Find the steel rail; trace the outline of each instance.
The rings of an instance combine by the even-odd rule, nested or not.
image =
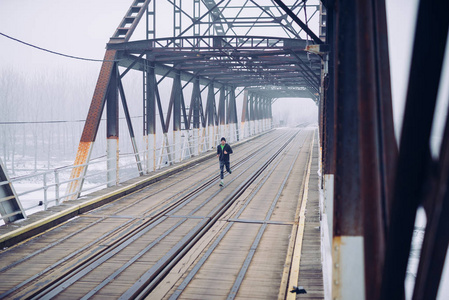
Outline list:
[[[153,207],[144,212],[145,216],[151,218],[145,223],[141,224],[122,238],[122,241],[144,227],[155,222],[166,214],[180,205],[187,199],[195,196],[195,194],[201,192],[207,185],[211,185],[218,179],[218,175],[206,182],[199,185],[195,186],[187,192],[180,196],[177,194],[178,197],[172,201],[172,202],[157,210]],[[7,296],[23,287],[34,280],[57,267],[62,263],[67,262],[69,259],[83,251],[87,251],[91,247],[105,239],[116,233],[117,230],[121,229],[124,225],[122,224],[94,241],[81,249],[69,255],[42,271],[2,294],[2,296]],[[63,277],[67,277],[67,273],[72,273],[93,260],[97,257],[104,255],[106,250],[110,251],[112,247],[106,249],[101,248],[100,250],[91,251],[94,255],[85,259],[76,266],[70,269],[65,273],[52,281],[52,283],[59,282]],[[130,207],[143,200],[167,189],[187,178],[186,177],[171,184],[153,193],[137,200],[124,208],[112,213],[117,213]],[[233,168],[237,168],[248,160],[264,149],[250,149],[251,154],[236,162],[233,166]],[[42,252],[36,251],[20,261],[15,263],[15,265],[21,263]],[[126,225],[136,226],[137,221],[142,221],[135,218],[127,222]],[[60,244],[61,240],[50,245],[45,248],[47,250],[53,246]],[[274,142],[285,137],[287,133],[275,138]],[[83,228],[70,235],[71,237],[87,228]],[[27,298],[30,298],[43,289],[40,290]],[[139,191],[149,188],[147,186]],[[120,243],[120,241],[116,241],[115,243]]]
[[[166,190],[176,185],[189,178],[189,175],[176,181],[164,187],[157,190],[150,194],[140,198],[133,202],[111,213],[112,214],[116,214],[129,208],[139,203],[144,200],[154,196],[161,192]],[[252,157],[251,154],[250,156],[246,156],[232,165],[233,168],[237,167],[244,162]],[[150,216],[155,207],[152,207],[142,212],[142,216]],[[180,193],[174,195],[160,203],[158,205],[165,203],[180,195]],[[262,150],[260,149],[253,150],[252,148],[247,151],[254,153],[254,155]],[[211,167],[208,165],[198,171],[200,173],[205,170]],[[285,134],[275,138],[272,142],[274,142],[282,138]],[[138,191],[134,192],[135,193],[143,191],[149,188],[149,186],[143,188]],[[93,214],[97,210],[104,209],[104,206],[92,211]],[[194,186],[193,189],[194,189],[198,186]],[[205,176],[206,178],[211,176]],[[176,198],[174,201],[178,200]]]
[[[154,212],[150,219],[143,223],[114,244],[110,245],[107,251],[90,258],[78,266],[74,268],[40,290],[29,297],[28,299],[52,298],[60,293],[65,289],[109,259],[156,226],[167,219],[167,214],[190,201],[197,196],[197,194],[203,193],[206,188],[213,185],[217,179],[216,176],[208,181],[192,189],[177,200],[164,208]],[[169,258],[166,258],[165,262],[161,262],[155,266],[158,270],[160,266],[165,266],[167,261],[173,256],[169,254]],[[208,222],[206,222],[191,234],[195,236],[196,232],[208,224]],[[181,225],[183,221],[179,221],[175,227]],[[172,228],[166,233],[168,234],[174,228]],[[150,245],[145,248],[147,249],[151,249]],[[182,244],[190,240],[185,238],[186,241]],[[96,289],[100,288],[98,285]],[[177,253],[175,250],[173,253]]]
[[[0,295],[0,300],[11,294],[35,280],[46,273],[53,270],[62,264],[66,262],[77,255],[83,251],[87,251],[88,249],[114,234],[126,226],[127,226],[134,220],[130,220],[112,229],[104,234],[93,241],[89,243],[77,251],[74,252],[59,260],[55,263],[49,266],[40,272],[27,279],[21,283],[17,285],[11,289],[1,294]],[[40,253],[33,253],[24,259],[24,261],[29,259],[34,256]],[[104,247],[99,247],[101,253],[101,249],[104,249]],[[55,246],[56,243],[48,246]],[[82,228],[86,229],[87,227]],[[90,251],[96,251],[95,250]]]
[[[229,300],[235,299],[245,276],[249,268],[250,264],[257,249],[264,233],[268,225],[267,221],[269,221],[280,198],[285,186],[286,185],[294,166],[292,163],[280,186],[277,192],[265,217],[264,222],[259,230],[259,231],[251,246],[250,251],[247,256],[244,263],[241,268],[227,298]],[[304,141],[297,151],[295,157],[294,162],[297,160],[302,149],[305,141]],[[274,167],[272,171],[274,173]]]
[[[194,198],[197,193],[202,193],[207,186],[213,186],[216,180],[216,176],[210,180],[196,187],[170,205],[155,212],[150,219],[144,222],[115,242],[102,252],[82,262],[51,282],[29,296],[25,299],[32,299],[51,298],[57,295],[69,286],[122,250],[147,232],[168,218],[167,214],[171,211],[176,209],[190,199]],[[190,249],[199,238],[198,234],[202,232],[201,236],[214,224],[219,217],[225,211],[223,206],[227,208],[231,205],[230,202],[234,202],[237,198],[233,192],[233,197],[220,206],[220,209],[215,209],[214,214],[205,222],[199,226],[186,238],[184,238],[178,250],[169,252],[164,261],[159,263],[156,267],[157,271],[157,278],[166,273],[167,268],[177,259],[172,257],[180,254],[185,255],[186,249]],[[264,165],[264,170],[294,137],[291,137],[275,154],[270,157]],[[246,182],[244,189],[236,189],[241,191],[239,195],[249,186],[250,182],[253,182],[263,170],[260,168]],[[178,222],[177,227],[184,221]],[[140,286],[139,290],[143,289]]]
[[[252,173],[250,177],[246,180],[229,195],[222,204],[215,209],[208,217],[200,228],[183,243],[180,248],[167,257],[159,269],[152,272],[147,271],[131,288],[120,297],[120,299],[144,299],[161,281],[184,256],[205,234],[232,205],[246,190],[284,150],[292,141],[295,138],[299,131],[298,131],[281,146],[262,166]]]
[[[178,298],[193,278],[215,249],[231,228],[235,222],[230,222],[224,229],[209,248],[198,261],[184,280],[181,284],[169,298],[171,300],[179,299]],[[259,186],[253,190],[241,208],[234,217],[234,219],[238,219],[245,209],[249,203],[256,195],[262,187],[263,185],[269,178],[281,161],[278,162],[267,175],[263,180]],[[271,215],[274,210],[274,206],[277,201],[289,175],[291,172],[293,167],[293,163],[289,170],[287,175],[284,180],[280,189],[276,196],[276,198],[273,202],[267,215]],[[301,152],[304,142],[299,149],[296,155],[294,161],[298,158],[300,152]],[[234,285],[237,290],[241,282],[237,284],[237,280]],[[243,276],[240,271],[239,276],[243,278]],[[266,216],[265,221],[270,220]],[[246,267],[245,270],[246,273]]]

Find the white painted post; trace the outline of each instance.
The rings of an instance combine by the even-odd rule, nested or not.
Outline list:
[[[195,156],[199,155],[199,128],[194,128],[193,131],[193,155]]]
[[[174,153],[173,158],[174,156],[174,162],[179,162],[181,159],[181,152],[182,146],[181,135],[181,131],[177,130],[179,131],[175,131],[173,136],[174,138],[174,146],[173,144]]]
[[[213,147],[215,138],[215,126],[211,125],[208,128],[208,137],[207,146],[207,150],[209,150]]]
[[[323,207],[324,212],[327,216],[328,227],[329,233],[329,238],[330,238],[329,242],[332,243],[333,221],[333,212],[334,180],[334,175],[332,174],[324,174],[324,209]]]
[[[364,250],[364,240],[363,236],[337,236],[333,238],[332,252],[333,268],[332,299],[340,300],[365,299]]]
[[[156,134],[150,134],[148,135],[147,144],[147,172],[151,172],[155,171],[156,167]]]
[[[108,138],[107,141],[107,182],[108,180],[107,186],[109,187],[117,185],[119,182],[119,178],[118,174],[119,170],[119,142],[118,138]]]

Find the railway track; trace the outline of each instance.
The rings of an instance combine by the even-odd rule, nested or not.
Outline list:
[[[235,181],[240,183],[232,191],[223,198],[219,197],[223,189],[217,187],[218,176],[207,176],[200,178],[199,182],[183,191],[177,192],[142,211],[140,218],[132,218],[123,222],[84,246],[50,265],[46,268],[11,288],[1,294],[0,298],[39,299],[49,299],[61,297],[69,290],[76,291],[82,290],[84,296],[80,299],[89,299],[96,296],[102,289],[121,277],[128,277],[134,265],[141,265],[135,276],[129,279],[132,283],[121,294],[120,299],[143,299],[153,290],[174,267],[214,225],[255,181],[262,181],[261,177],[267,169],[274,170],[273,164],[291,143],[295,138],[299,131],[279,136],[270,143],[278,145],[275,151],[267,147],[251,148],[245,156],[237,160],[233,167],[233,177],[228,185]],[[136,198],[129,204],[123,205],[116,209],[111,206],[98,209],[96,214],[112,209],[114,216],[132,209],[147,199],[158,195],[189,179],[181,176],[161,188],[153,190],[147,188],[145,196],[135,193]],[[41,254],[55,246],[61,244],[80,233],[85,232],[101,223],[107,217],[103,217],[71,234],[7,266],[0,269],[0,274],[23,264],[32,258]],[[108,265],[112,265],[100,280],[91,280]],[[255,167],[255,161],[263,161],[262,165]],[[164,242],[170,238],[172,242]],[[204,171],[209,167],[199,169]],[[238,288],[234,287],[234,294]],[[158,255],[153,254],[157,251]]]

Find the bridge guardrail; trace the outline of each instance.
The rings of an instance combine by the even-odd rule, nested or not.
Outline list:
[[[17,192],[17,197],[27,215],[40,211],[45,210],[52,206],[60,205],[67,198],[77,193],[77,192],[66,194],[67,186],[69,183],[77,180],[85,180],[79,197],[85,196],[88,193],[105,188],[110,184],[115,185],[117,181],[121,183],[133,178],[139,177],[136,158],[141,157],[139,162],[143,165],[144,175],[154,170],[150,170],[145,165],[148,149],[137,153],[127,153],[119,155],[119,168],[118,179],[108,179],[107,173],[116,169],[103,168],[109,160],[115,160],[115,158],[108,159],[104,156],[93,159],[88,164],[76,165],[69,165],[35,173],[10,178],[10,180],[0,182],[0,186],[12,183]],[[196,152],[199,154],[216,149],[213,147],[208,147],[210,138],[206,135],[199,135],[195,139],[189,132],[189,139],[183,138],[180,143],[176,144],[161,145],[159,148],[154,149],[156,154],[156,164],[153,169],[157,170],[171,165],[175,163],[176,154],[175,149],[180,149],[181,152],[178,157],[182,160],[194,157]],[[70,174],[73,168],[81,166],[88,166],[88,171],[84,177],[81,176],[76,178],[70,179]],[[215,145],[220,138],[220,133],[214,133],[212,145]],[[3,220],[7,216],[0,216],[0,225],[4,224]],[[198,145],[198,152],[193,148]],[[0,202],[7,198],[1,197]],[[238,137],[238,128],[236,133]]]

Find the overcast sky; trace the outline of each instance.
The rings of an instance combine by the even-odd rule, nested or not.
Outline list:
[[[115,0],[80,0],[75,2],[68,0],[0,0],[0,32],[4,33],[38,46],[71,55],[99,59],[103,58],[105,45],[129,7],[131,1]],[[414,25],[414,17],[416,9],[416,0],[387,0],[391,59],[392,58],[391,66],[393,79],[393,96],[396,102],[405,97],[404,93],[407,82],[407,75]],[[11,67],[15,69],[35,71],[44,68],[62,67],[72,71],[98,69],[101,63],[84,62],[56,56],[25,46],[0,36],[0,54],[3,59],[0,60],[0,68]]]

